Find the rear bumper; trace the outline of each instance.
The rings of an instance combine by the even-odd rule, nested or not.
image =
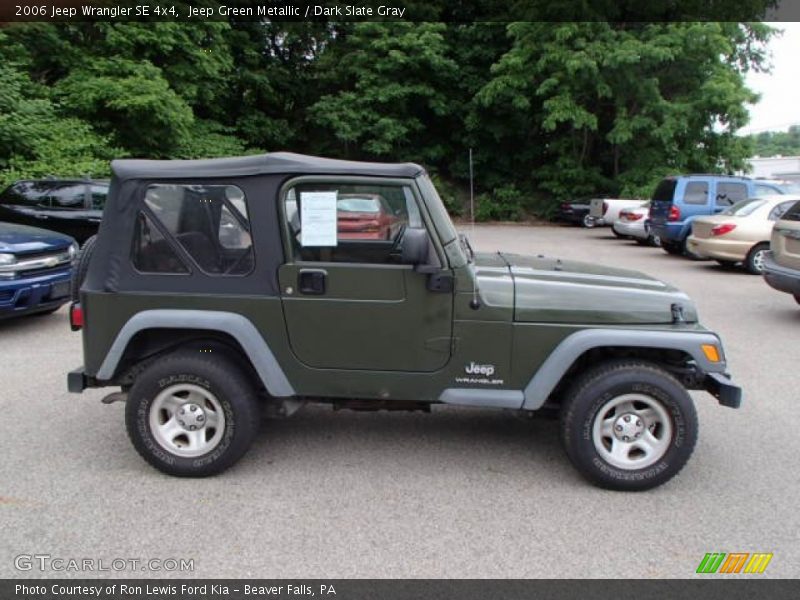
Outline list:
[[[81,393],[89,387],[87,377],[84,371],[83,366],[68,373],[67,380],[67,385],[69,393]]]
[[[646,239],[648,235],[643,221],[636,221],[631,223],[626,221],[616,220],[612,226],[613,230],[622,235],[624,235],[642,239]]]
[[[772,252],[768,252],[765,257],[763,275],[766,283],[776,290],[795,295],[800,295],[800,271],[796,270],[777,264],[774,260],[774,256]]]
[[[668,223],[653,223],[651,220],[650,224],[651,232],[661,238],[662,242],[683,242],[683,237],[684,225],[682,222]]]
[[[0,318],[5,318],[43,311],[59,307],[69,300],[70,292],[71,269],[67,269],[45,275],[18,280],[0,280]]]
[[[721,405],[732,408],[740,408],[742,401],[742,390],[732,382],[728,375],[720,373],[708,373],[704,380],[704,386],[705,390],[715,397]]]
[[[687,246],[691,252],[700,256],[715,259],[732,261],[737,262],[744,261],[748,253],[753,246],[753,242],[743,241],[730,241],[718,239],[706,238],[698,238],[691,234],[687,241]]]

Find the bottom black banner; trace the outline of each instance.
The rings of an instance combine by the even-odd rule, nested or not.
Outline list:
[[[496,600],[559,599],[624,600],[692,598],[731,600],[759,598],[797,600],[800,586],[796,580],[747,580],[716,578],[712,579],[682,580],[364,580],[314,579],[256,580],[115,580],[111,579],[55,580],[0,580],[0,596],[1,600],[137,600],[265,600],[269,599],[286,600],[360,600],[364,599],[401,600],[431,599],[440,600]]]

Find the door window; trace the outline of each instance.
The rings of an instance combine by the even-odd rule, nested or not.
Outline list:
[[[770,221],[777,221],[781,219],[784,215],[795,203],[793,200],[788,202],[784,202],[780,204],[773,208],[768,217]]]
[[[406,227],[419,228],[424,226],[413,194],[408,186],[353,183],[315,183],[299,183],[287,190],[284,199],[284,214],[287,229],[295,258],[304,261],[360,263],[399,263],[399,241]]]
[[[717,185],[716,206],[731,206],[737,202],[747,199],[747,189],[746,184],[726,182],[719,182]]]
[[[98,210],[103,211],[108,193],[108,186],[100,185],[93,185],[90,187],[91,207],[94,210]]]
[[[684,204],[704,205],[707,203],[708,191],[708,182],[701,182],[693,181],[686,184],[684,195]]]
[[[85,199],[86,187],[83,183],[82,184],[67,185],[54,188],[40,198],[39,202],[39,206],[46,208],[74,210],[81,210],[85,208]]]

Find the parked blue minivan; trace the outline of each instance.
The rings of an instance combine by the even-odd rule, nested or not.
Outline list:
[[[69,236],[26,225],[0,223],[0,319],[28,314],[54,312],[70,299],[70,285],[73,262],[78,252],[78,244]]]
[[[696,217],[720,213],[741,200],[770,195],[796,193],[800,192],[800,186],[796,183],[772,180],[708,174],[704,175],[684,175],[667,177],[659,183],[652,197],[648,225],[653,235],[660,237],[662,249],[671,254],[684,254],[691,257],[691,253],[686,249],[686,241],[691,232],[691,224]]]

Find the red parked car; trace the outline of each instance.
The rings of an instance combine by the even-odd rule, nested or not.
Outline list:
[[[337,201],[337,217],[338,235],[339,239],[366,240],[387,240],[392,239],[401,226],[401,221],[395,214],[385,199],[380,194],[339,194]]]

